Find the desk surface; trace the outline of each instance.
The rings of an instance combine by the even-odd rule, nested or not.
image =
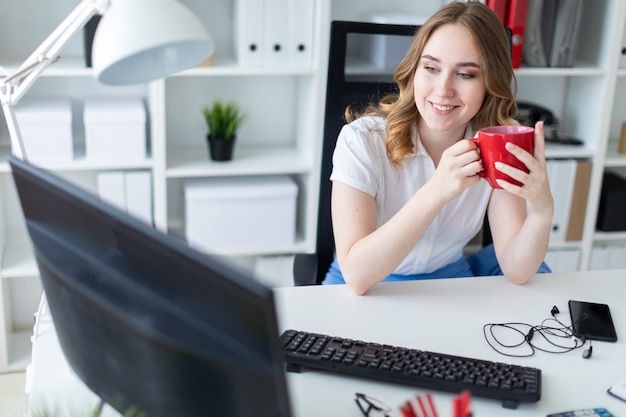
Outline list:
[[[626,270],[540,274],[523,286],[516,286],[501,277],[465,278],[392,283],[381,283],[364,296],[354,296],[344,285],[282,288],[275,291],[280,328],[301,330],[419,349],[540,368],[542,372],[542,399],[536,404],[521,404],[517,410],[504,409],[498,401],[474,398],[472,402],[475,416],[545,416],[549,413],[604,406],[616,416],[626,416],[626,403],[612,397],[606,393],[607,388],[626,375]],[[551,316],[550,311],[555,304],[561,311],[557,318],[566,325],[570,324],[567,302],[571,299],[609,304],[619,339],[616,343],[594,342],[592,358],[582,359],[583,348],[561,354],[538,352],[527,358],[508,357],[495,352],[483,338],[483,325],[488,323],[521,322],[538,325]],[[294,416],[361,416],[353,400],[355,392],[362,392],[395,407],[424,390],[388,383],[376,382],[305,369],[301,374],[287,374]],[[440,416],[450,416],[452,395],[432,390]]]
[[[475,417],[543,417],[552,412],[604,406],[616,416],[626,416],[626,403],[609,396],[605,389],[626,375],[626,270],[540,274],[523,286],[516,286],[501,277],[449,279],[379,284],[365,296],[354,296],[344,285],[283,288],[274,290],[281,331],[290,328],[414,348],[540,368],[543,376],[542,400],[535,404],[521,404],[517,410],[504,409],[498,401],[473,398],[473,409]],[[556,305],[562,312],[557,316],[565,325],[570,323],[567,303],[569,299],[608,303],[619,335],[617,343],[595,342],[592,359],[582,359],[582,349],[563,354],[538,352],[531,358],[513,358],[502,356],[490,348],[483,338],[483,324],[495,322],[525,322],[538,325],[549,316],[552,306]],[[301,374],[287,374],[294,417],[323,416],[362,417],[353,400],[355,392],[363,392],[394,407],[424,390],[394,384],[372,381],[305,369]],[[49,317],[39,321],[33,348],[33,365],[27,383],[27,390],[31,395],[31,410],[39,410],[42,404],[58,409],[89,410],[96,404],[96,399],[70,370],[60,350],[52,322]],[[451,416],[451,394],[433,391],[434,399],[441,417]],[[111,409],[105,409],[105,416],[120,416]]]

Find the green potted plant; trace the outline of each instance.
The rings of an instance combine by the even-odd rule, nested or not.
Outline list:
[[[218,161],[227,161],[232,159],[233,149],[238,129],[245,120],[247,116],[235,102],[231,102],[225,103],[220,100],[216,100],[211,105],[203,106],[202,111],[208,130],[207,138],[211,159]]]

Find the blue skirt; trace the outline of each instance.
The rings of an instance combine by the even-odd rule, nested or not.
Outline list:
[[[476,253],[472,255],[467,259],[463,257],[452,263],[430,273],[406,275],[396,274],[392,274],[381,281],[385,282],[415,280],[481,276],[486,276],[503,275],[496,258],[494,249],[492,244],[486,246]],[[336,257],[330,267],[325,278],[322,283],[323,285],[332,284],[346,284],[341,272]],[[538,270],[538,273],[549,273],[551,271],[547,264],[543,262]]]

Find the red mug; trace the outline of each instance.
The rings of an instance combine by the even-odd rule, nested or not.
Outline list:
[[[502,162],[525,172],[529,172],[528,168],[519,160],[505,148],[505,143],[510,142],[524,149],[532,155],[534,152],[534,128],[526,126],[493,126],[480,129],[477,137],[471,139],[478,147],[483,165],[483,170],[477,174],[486,179],[493,188],[502,188],[497,184],[496,180],[501,179],[516,185],[522,185],[522,184],[496,169],[495,162]]]

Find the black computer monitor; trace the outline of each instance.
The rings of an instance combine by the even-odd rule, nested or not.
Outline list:
[[[9,161],[34,249],[43,285],[60,344],[67,361],[81,380],[107,403],[122,413],[128,410],[143,411],[147,417],[240,416],[291,416],[272,291],[243,272],[214,257],[199,253],[178,239],[162,233],[110,206],[94,195],[44,170],[12,157]]]

